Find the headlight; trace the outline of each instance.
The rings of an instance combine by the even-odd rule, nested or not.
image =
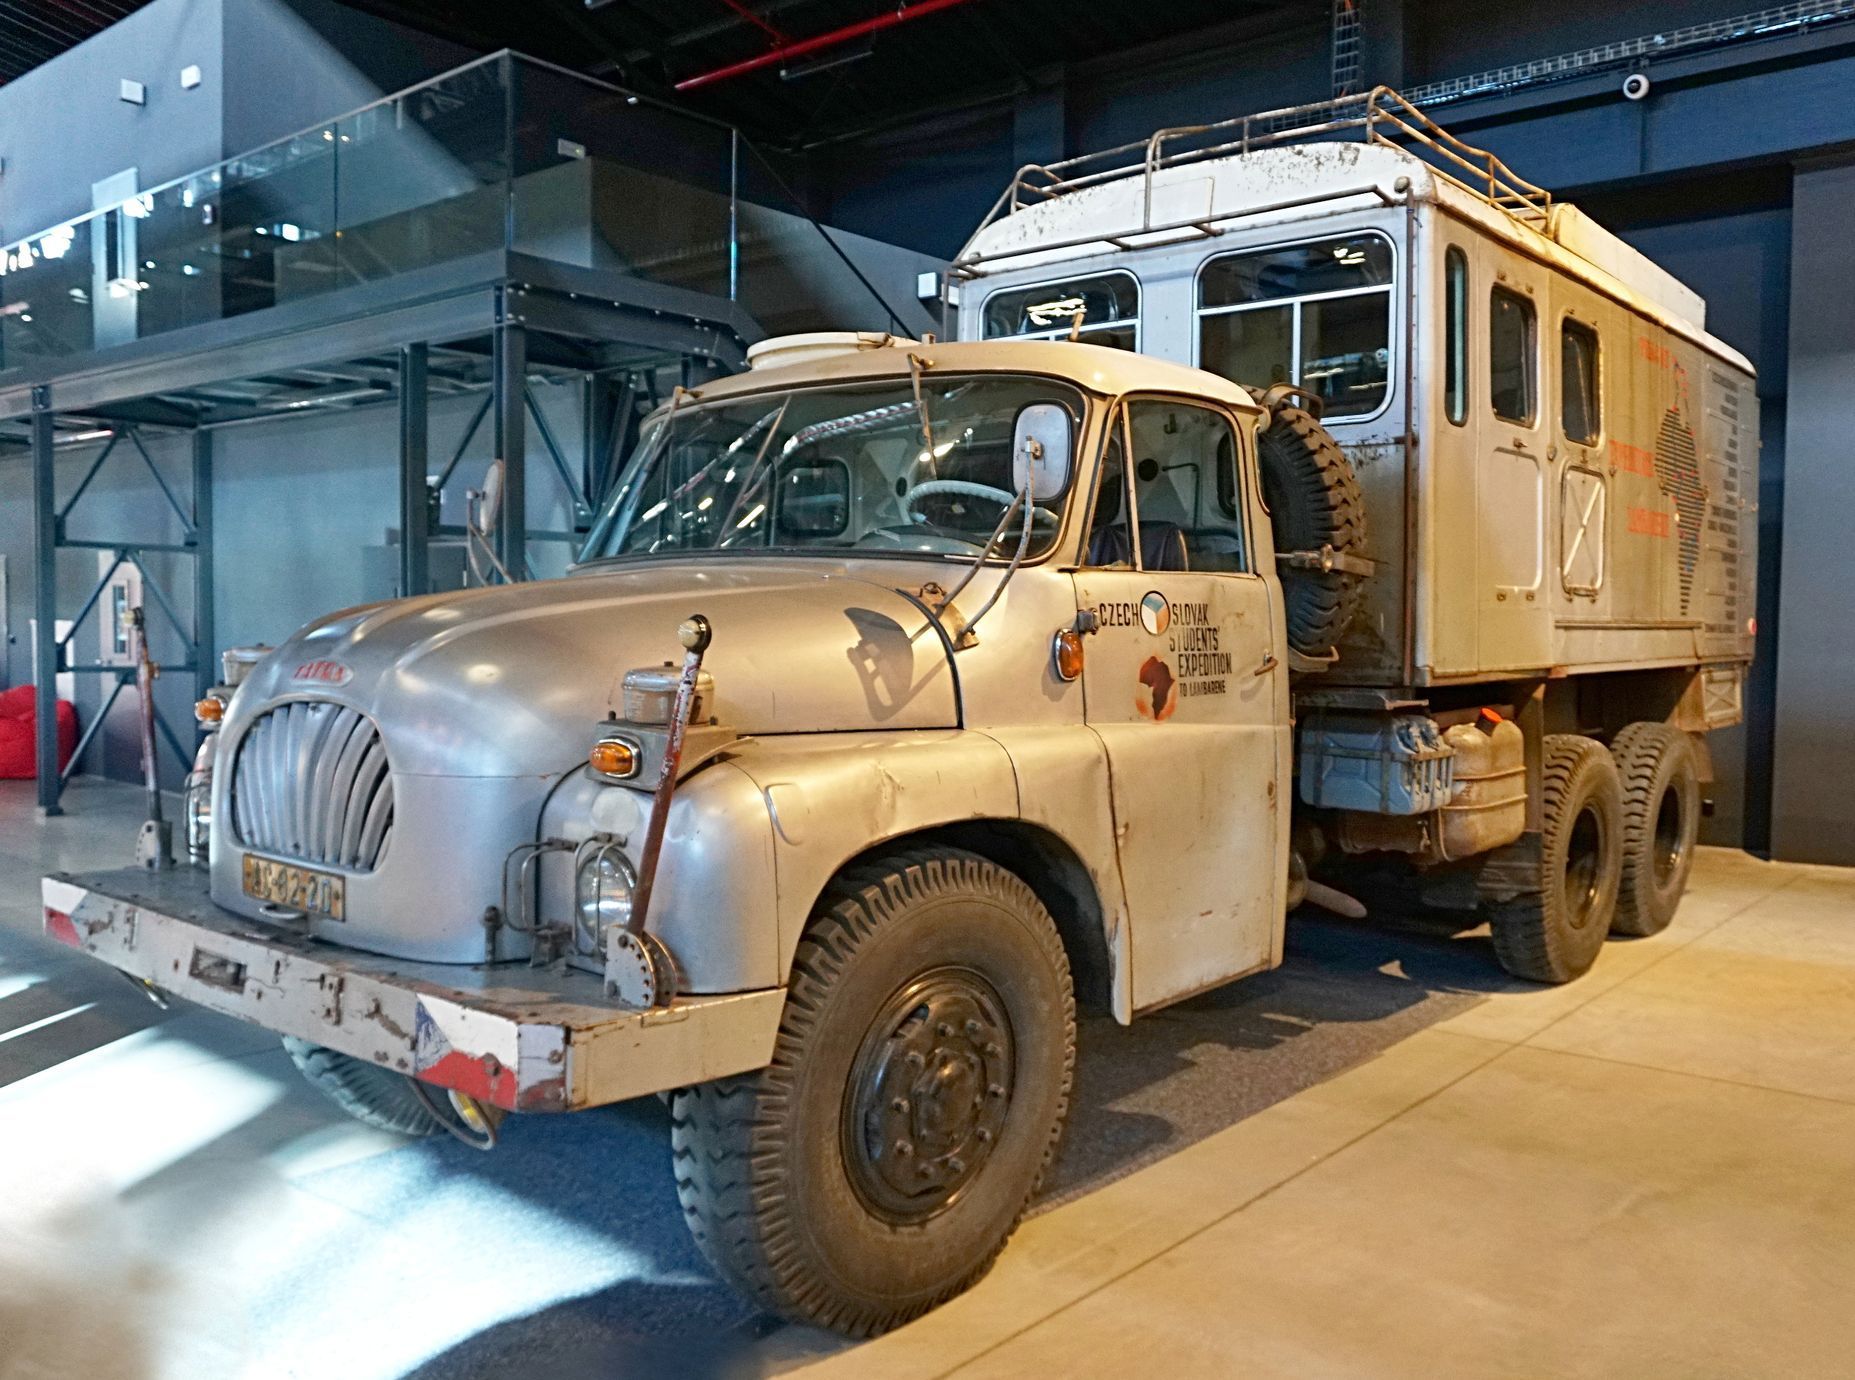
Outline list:
[[[606,928],[612,925],[624,925],[630,920],[636,875],[631,865],[614,843],[606,842],[585,850],[576,875],[576,915],[584,952],[601,952]]]
[[[187,851],[191,861],[202,866],[210,864],[211,802],[213,770],[218,734],[209,734],[201,744],[184,786],[183,809]]]

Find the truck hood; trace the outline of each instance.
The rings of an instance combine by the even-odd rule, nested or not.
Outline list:
[[[395,774],[442,776],[552,776],[584,758],[595,722],[619,708],[619,685],[626,669],[681,658],[675,628],[692,613],[708,616],[715,635],[704,664],[715,680],[713,715],[745,735],[957,727],[957,693],[951,658],[921,609],[901,593],[819,562],[710,562],[645,563],[551,580],[409,599],[345,610],[311,624],[264,659],[237,693],[226,727],[235,734],[272,702],[294,698],[334,699],[372,715],[385,739]]]

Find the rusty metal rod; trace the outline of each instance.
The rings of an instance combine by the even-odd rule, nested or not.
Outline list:
[[[126,610],[126,619],[130,633],[130,649],[136,665],[136,682],[139,699],[138,716],[142,770],[147,802],[147,819],[159,825],[163,820],[162,803],[160,794],[155,726],[154,685],[159,670],[149,655],[144,610],[139,605]]]
[[[693,710],[703,657],[712,639],[712,628],[707,618],[697,613],[681,624],[677,635],[686,652],[670,719],[670,734],[654,795],[650,819],[640,857],[632,907],[626,928],[632,934],[643,934],[680,765],[688,724]]]

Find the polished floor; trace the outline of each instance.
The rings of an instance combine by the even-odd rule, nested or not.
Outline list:
[[[549,1377],[775,1373],[794,1376],[1231,1376],[1847,1376],[1855,1340],[1855,872],[1775,865],[1708,849],[1675,927],[1656,939],[1609,946],[1594,973],[1565,989],[1525,989],[1498,976],[1483,935],[1412,918],[1386,926],[1297,920],[1286,967],[1122,1030],[1085,1023],[1076,1121],[1056,1183],[986,1282],[934,1316],[861,1347],[754,1315],[712,1278],[682,1233],[655,1099],[576,1117],[520,1120],[495,1154],[374,1134],[349,1122],[302,1085],[269,1036],[198,1010],[159,1011],[108,971],[36,935],[38,871],[121,864],[139,811],[134,792],[83,783],[66,818],[39,822],[27,786],[0,787],[0,1380],[48,1377]]]

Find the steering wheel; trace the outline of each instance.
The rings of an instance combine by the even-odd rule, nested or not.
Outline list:
[[[1018,496],[1004,489],[971,481],[946,479],[928,481],[912,486],[901,498],[903,509],[913,519],[924,520],[915,510],[915,504],[919,499],[938,496],[961,496],[984,499],[1008,508],[1016,501]],[[1033,524],[1041,518],[1053,524],[1059,521],[1057,513],[1038,507],[1033,502],[1030,506]]]

